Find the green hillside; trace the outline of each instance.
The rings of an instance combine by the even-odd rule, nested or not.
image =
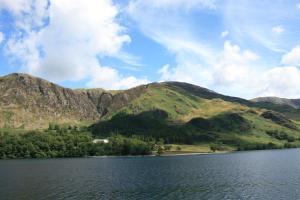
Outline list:
[[[203,88],[181,83],[155,83],[148,86],[144,93],[119,110],[109,113],[102,118],[99,122],[91,127],[93,134],[103,136],[108,136],[113,133],[125,135],[140,135],[148,137],[162,138],[168,143],[201,145],[206,144],[228,147],[233,147],[236,149],[251,149],[272,148],[288,146],[299,146],[300,133],[297,122],[289,119],[284,115],[274,111],[270,112],[260,106],[256,107],[253,103],[243,99],[225,96],[218,94]]]
[[[300,110],[288,104],[278,104],[274,101],[249,101],[245,99],[223,95],[202,87],[186,83],[176,82],[150,83],[126,90],[114,91],[108,91],[101,89],[82,89],[74,90],[62,87],[43,79],[24,74],[12,74],[0,78],[0,157],[37,157],[45,155],[47,157],[84,155],[100,155],[113,154],[122,155],[143,153],[148,155],[152,151],[161,151],[165,149],[168,153],[203,152],[282,148],[300,147]],[[94,138],[111,138],[114,143],[98,146],[92,143]],[[68,138],[74,142],[69,145]],[[80,135],[79,139],[73,135]],[[163,143],[166,148],[161,148]],[[52,129],[54,123],[56,128]]]

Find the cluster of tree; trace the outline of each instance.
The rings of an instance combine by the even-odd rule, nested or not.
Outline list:
[[[277,145],[271,142],[265,144],[264,143],[260,144],[253,144],[243,145],[239,145],[237,149],[238,151],[251,150],[259,150],[276,149],[282,149],[283,147],[284,146]]]
[[[282,131],[274,130],[270,130],[272,131],[266,131],[266,133],[270,136],[279,140],[287,140],[289,142],[294,142],[295,140],[296,139],[292,136],[290,136],[286,133]]]
[[[137,137],[126,137],[118,135],[114,135],[108,138],[110,143],[93,143],[93,138],[90,132],[81,130],[77,127],[59,127],[61,126],[51,124],[48,130],[42,131],[32,131],[21,134],[5,132],[0,132],[0,158],[44,158],[67,157],[99,156],[102,155],[146,155],[150,154],[158,148],[157,142],[153,139]]]
[[[261,144],[245,145],[239,145],[238,147],[238,151],[249,150],[258,150],[275,149],[292,148],[299,148],[300,146],[299,144],[295,144],[293,143],[287,142],[283,145],[277,145],[271,142],[266,144]]]
[[[98,143],[93,145],[91,151],[91,155],[101,156],[104,155],[148,155],[152,154],[153,151],[157,149],[157,146],[155,140],[150,138],[143,138],[136,136],[129,137],[125,137],[120,135],[114,135],[109,138],[109,143]]]
[[[62,133],[51,131],[33,131],[26,133],[22,134],[4,133],[0,134],[0,158],[41,158],[64,157],[78,157],[82,156],[89,155],[90,150],[92,145],[92,139],[90,134],[77,132],[73,132],[61,134]]]
[[[142,137],[146,136],[154,138],[159,141],[160,137],[164,139],[165,143],[170,144],[194,144],[200,142],[213,142],[217,140],[218,136],[217,132],[201,130],[197,127],[190,125],[192,124],[178,125],[171,125],[163,120],[159,119],[148,118],[148,115],[143,114],[135,116],[136,115],[123,115],[119,115],[114,117],[110,120],[106,121],[102,121],[92,126],[91,130],[94,135],[100,135],[109,137],[112,132],[117,133],[123,135],[127,137],[131,136],[132,134],[141,136]]]
[[[157,110],[153,110],[151,111],[147,111],[134,115],[135,114],[120,113],[107,120],[98,123],[91,126],[91,130],[94,135],[104,135],[108,136],[113,131],[125,136],[130,136],[130,134],[152,137],[156,139],[163,138],[167,144],[196,144],[200,142],[214,143],[218,141],[221,133],[234,131],[235,132],[246,132],[251,128],[251,124],[239,114],[235,113],[227,113],[218,115],[209,119],[199,118],[195,118],[184,124],[170,123],[165,119],[168,114],[163,111]]]
[[[288,142],[284,144],[284,148],[299,148],[299,145],[290,143],[291,142]]]
[[[212,151],[214,152],[219,151],[226,151],[227,149],[227,147],[222,145],[223,144],[214,144],[210,145],[211,152]]]
[[[78,132],[86,132],[88,131],[88,127],[82,126],[80,127],[76,125],[60,125],[56,123],[49,123],[48,131],[55,131],[61,133],[66,133],[75,132],[73,131]]]

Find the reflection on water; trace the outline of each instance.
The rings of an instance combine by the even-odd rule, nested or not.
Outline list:
[[[300,199],[300,149],[291,150],[256,151],[217,155],[200,155],[165,157],[124,157],[65,159],[33,160],[0,160],[0,199],[201,199]]]

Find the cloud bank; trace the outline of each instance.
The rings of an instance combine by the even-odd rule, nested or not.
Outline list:
[[[287,43],[279,43],[285,32],[289,32],[282,25],[278,25],[279,19],[286,17],[286,11],[277,10],[277,8],[282,7],[283,1],[275,1],[274,8],[265,12],[260,11],[266,7],[267,2],[242,1],[237,4],[235,0],[230,0],[225,2],[215,1],[195,1],[199,6],[187,6],[191,1],[187,1],[187,5],[183,6],[178,6],[180,1],[168,1],[156,4],[151,1],[136,0],[132,0],[129,5],[128,12],[137,25],[144,34],[158,43],[162,45],[174,55],[176,60],[175,64],[167,63],[158,70],[161,80],[171,80],[184,81],[211,88],[223,93],[251,98],[258,96],[266,96],[300,97],[300,89],[298,86],[300,82],[299,70],[298,67],[300,63],[300,52],[297,46],[286,54],[282,54],[283,49]],[[205,13],[219,15],[220,12],[224,21],[225,31],[221,32],[218,37],[225,40],[221,48],[214,43],[215,37],[210,37],[206,35],[201,35],[201,30],[207,28],[207,24],[201,22],[201,17],[197,22],[197,26],[192,22],[193,14],[198,11],[200,13]],[[245,49],[235,43],[239,43],[242,38],[241,44],[249,40],[256,44],[261,45],[258,49],[263,47],[282,55],[282,60],[275,65],[269,65],[264,62],[265,56],[246,48]],[[276,13],[275,19],[278,21],[275,25],[268,16],[272,13]],[[187,13],[187,7],[192,10]],[[205,19],[208,16],[201,16]],[[257,23],[259,19],[261,23]]]
[[[0,0],[0,9],[4,9],[10,12],[14,18],[15,32],[8,39],[6,47],[6,54],[21,62],[23,67],[22,71],[41,76],[56,81],[76,81],[85,79],[89,80],[87,85],[91,87],[101,87],[119,89],[133,86],[147,82],[147,79],[141,79],[131,76],[125,76],[121,74],[115,69],[111,67],[101,65],[101,58],[106,56],[111,57],[116,57],[121,54],[125,55],[122,51],[123,46],[131,42],[131,38],[126,33],[126,29],[118,23],[117,17],[119,13],[118,7],[110,0],[91,0],[87,1],[75,0],[41,0],[37,1],[33,0],[19,0],[15,1],[5,0]],[[130,55],[124,59],[131,60]]]

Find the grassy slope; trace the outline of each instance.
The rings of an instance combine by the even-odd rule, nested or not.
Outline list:
[[[267,131],[279,130],[296,139],[295,141],[290,143],[299,146],[300,142],[298,139],[300,135],[299,131],[286,128],[260,116],[264,109],[240,104],[239,99],[231,102],[228,96],[227,101],[220,98],[202,98],[184,89],[165,84],[153,84],[148,87],[146,92],[138,98],[134,100],[128,105],[119,110],[104,117],[102,122],[98,123],[93,129],[95,134],[108,134],[111,132],[117,132],[123,134],[136,134],[155,137],[163,137],[171,142],[175,142],[178,136],[181,143],[191,143],[200,147],[196,152],[207,152],[207,147],[211,145],[220,145],[225,147],[229,150],[235,149],[239,147],[254,148],[260,148],[260,145],[266,145],[270,142],[278,146],[283,146],[288,140],[279,140],[267,134]],[[190,120],[200,118],[200,125],[191,124]],[[187,140],[180,138],[180,136],[187,138]],[[175,140],[170,138],[175,135]],[[206,126],[207,122],[211,126]],[[187,151],[182,148],[183,152]],[[300,125],[295,123],[298,127]]]
[[[256,107],[263,108],[276,111],[282,113],[288,117],[295,120],[300,121],[300,111],[299,109],[295,109],[289,106],[285,105],[280,105],[271,103],[257,102],[253,104]]]
[[[225,150],[232,150],[240,147],[251,148],[258,148],[271,142],[278,146],[282,146],[287,143],[287,140],[279,140],[267,134],[267,131],[272,131],[277,130],[286,134],[291,137],[295,138],[295,141],[288,143],[296,146],[300,146],[300,113],[299,110],[277,105],[269,104],[254,103],[243,99],[226,96],[198,87],[182,83],[162,83],[158,84],[150,84],[144,92],[128,104],[117,111],[113,109],[106,115],[102,118],[100,122],[93,126],[93,131],[95,135],[109,136],[112,132],[127,135],[138,135],[149,136],[158,138],[163,137],[168,143],[176,143],[181,146],[181,152],[210,152],[210,146],[220,146]],[[266,110],[265,108],[281,112],[290,118],[294,120],[293,123],[299,130],[295,130],[282,126],[260,116],[260,114]],[[44,123],[45,118],[48,124],[47,116],[40,116],[41,122],[23,114],[21,109],[17,109],[19,121],[40,123]],[[7,124],[0,132],[23,132],[22,124]],[[0,109],[0,120],[9,122],[14,112]],[[60,123],[65,124],[75,124],[79,126],[88,126],[91,122],[78,121],[69,119],[65,121],[61,120]],[[171,151],[176,152],[177,146],[173,145]],[[123,91],[112,91],[114,95]],[[9,127],[18,127],[18,129],[11,130]],[[97,91],[102,89],[94,89]],[[142,93],[138,89],[137,92]]]
[[[104,117],[104,119],[108,119],[119,113],[134,114],[138,114],[145,111],[153,110],[158,109],[163,110],[168,113],[168,120],[171,122],[186,122],[195,117],[195,116],[200,117],[199,116],[207,118],[217,115],[223,112],[230,111],[234,111],[247,110],[248,107],[235,103],[224,101],[220,99],[205,99],[192,95],[187,92],[180,90],[176,90],[171,87],[163,85],[153,84],[154,85],[149,85],[148,90],[142,95],[138,98],[132,101],[128,106],[124,107],[118,111]]]

